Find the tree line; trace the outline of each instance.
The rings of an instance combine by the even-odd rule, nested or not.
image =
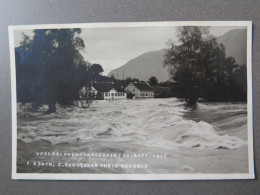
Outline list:
[[[80,37],[81,29],[35,29],[33,37],[24,36],[19,47],[15,48],[16,69],[17,91],[17,101],[23,104],[28,103],[32,103],[33,110],[37,110],[41,106],[46,104],[49,108],[48,112],[55,112],[57,104],[64,106],[78,106],[78,100],[86,101],[88,105],[92,98],[87,90],[82,91],[82,88],[92,81],[97,80],[110,80],[118,82],[113,75],[110,78],[99,75],[104,71],[101,65],[97,64],[91,64],[84,59],[80,52],[85,49],[85,44],[82,38]],[[206,101],[246,101],[247,97],[247,86],[246,65],[239,66],[234,58],[230,56],[226,56],[225,48],[223,44],[218,43],[216,37],[210,35],[207,28],[194,26],[186,26],[178,28],[178,43],[170,41],[168,50],[165,55],[164,65],[168,68],[171,80],[163,83],[159,83],[157,78],[153,76],[147,82],[155,89],[156,97],[170,97],[175,96],[186,101],[186,107],[195,107],[198,100],[202,99]],[[130,82],[143,82],[136,78],[126,78],[121,84],[126,84]]]
[[[217,38],[209,34],[208,28],[196,26],[185,26],[183,27],[179,27],[177,34],[178,42],[169,41],[169,48],[165,55],[164,65],[168,68],[170,76],[173,82],[176,96],[186,102],[185,106],[192,108],[196,108],[196,104],[199,99],[203,99],[205,101],[246,101],[247,97],[247,88],[246,65],[239,66],[233,56],[226,56],[224,44],[218,43]]]
[[[41,106],[45,104],[49,107],[48,112],[56,112],[56,104],[63,106],[79,105],[76,102],[81,99],[88,101],[92,98],[85,90],[83,95],[81,89],[103,71],[103,67],[98,64],[91,64],[85,61],[80,51],[84,50],[85,46],[84,42],[80,36],[81,29],[36,29],[32,38],[28,36],[24,35],[19,47],[15,48],[16,69],[17,89],[17,101],[23,104],[28,103],[32,103],[33,110],[37,110]]]

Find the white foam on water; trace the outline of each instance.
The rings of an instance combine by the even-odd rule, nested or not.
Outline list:
[[[196,147],[206,149],[216,149],[220,148],[227,149],[233,149],[238,148],[246,144],[246,142],[234,136],[222,135],[218,135],[213,126],[203,121],[202,121],[195,123],[191,121],[190,127],[186,128],[188,129],[182,133],[176,138],[175,142],[180,143],[180,145],[187,147]]]
[[[104,141],[112,144],[116,142],[126,142],[145,146],[152,149],[156,147],[167,149],[182,147],[204,149],[234,149],[242,146],[247,143],[238,137],[228,135],[228,130],[226,130],[224,135],[220,135],[213,125],[203,121],[196,122],[185,118],[182,114],[189,112],[183,109],[183,103],[174,98],[168,99],[125,100],[117,101],[94,101],[89,109],[75,108],[59,108],[57,112],[50,115],[37,112],[32,112],[21,109],[18,110],[18,138],[26,142],[30,142],[45,139],[55,144],[66,142],[71,143],[78,141],[83,143],[87,143],[91,141]],[[225,113],[228,110],[234,112],[245,108],[239,104],[234,105],[230,104],[210,105],[199,104],[199,109],[209,113],[213,111]],[[227,118],[224,122],[232,125],[233,122]],[[246,120],[246,115],[241,115],[239,120]]]

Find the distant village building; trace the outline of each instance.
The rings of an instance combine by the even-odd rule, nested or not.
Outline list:
[[[101,83],[95,82],[91,84],[91,90],[95,95],[96,99],[111,100],[115,100],[126,99],[127,95],[126,91],[124,90],[123,86],[117,85],[112,82],[108,82],[104,83],[100,82]]]
[[[153,86],[154,93],[154,97],[157,98],[166,98],[173,97],[173,92],[171,88],[170,87],[166,87],[156,86],[154,88]]]
[[[154,96],[154,91],[148,84],[144,83],[136,83],[132,82],[128,84],[125,88],[125,90],[129,93],[133,94],[135,97],[136,98],[153,98]]]

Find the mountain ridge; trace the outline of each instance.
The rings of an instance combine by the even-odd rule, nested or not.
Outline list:
[[[129,77],[136,78],[147,81],[151,76],[156,76],[160,82],[165,81],[166,81],[168,77],[168,73],[167,69],[163,67],[164,55],[166,50],[162,48],[162,50],[153,51],[149,51],[142,54],[128,61],[127,63],[120,67],[111,71],[108,75],[109,76],[114,75],[116,79],[121,79]],[[148,71],[143,71],[145,70],[150,70]]]
[[[223,44],[225,47],[227,56],[233,56],[236,60],[239,65],[241,65],[246,64],[247,60],[247,29],[235,29],[227,32],[217,38],[218,42]]]
[[[155,51],[149,51],[142,54],[130,60],[126,63],[118,68],[113,70],[109,72],[108,76],[114,75],[118,79],[124,79],[128,77],[137,78],[141,80],[147,81],[152,75],[158,78],[159,82],[163,82],[169,80],[169,74],[166,67],[163,66],[164,56],[167,49],[162,49]],[[217,41],[225,46],[227,56],[233,56],[236,60],[239,65],[246,64],[246,57],[247,51],[246,53],[247,45],[247,29],[235,29],[229,31],[218,37],[217,36]]]

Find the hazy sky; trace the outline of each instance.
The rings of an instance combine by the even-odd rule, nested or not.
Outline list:
[[[112,70],[123,65],[132,59],[146,52],[160,50],[167,47],[166,43],[167,43],[169,39],[176,40],[176,27],[121,27],[119,28],[95,28],[83,29],[81,35],[79,35],[83,38],[86,47],[82,54],[84,56],[85,60],[91,63],[97,63],[101,64],[104,70],[103,76],[107,74]],[[222,35],[228,31],[234,29],[239,29],[244,27],[236,27],[210,27],[210,33],[216,36]],[[21,30],[15,32],[15,46],[19,46],[19,44],[22,38],[22,33],[29,35],[33,35],[32,30],[27,30],[19,31]]]

